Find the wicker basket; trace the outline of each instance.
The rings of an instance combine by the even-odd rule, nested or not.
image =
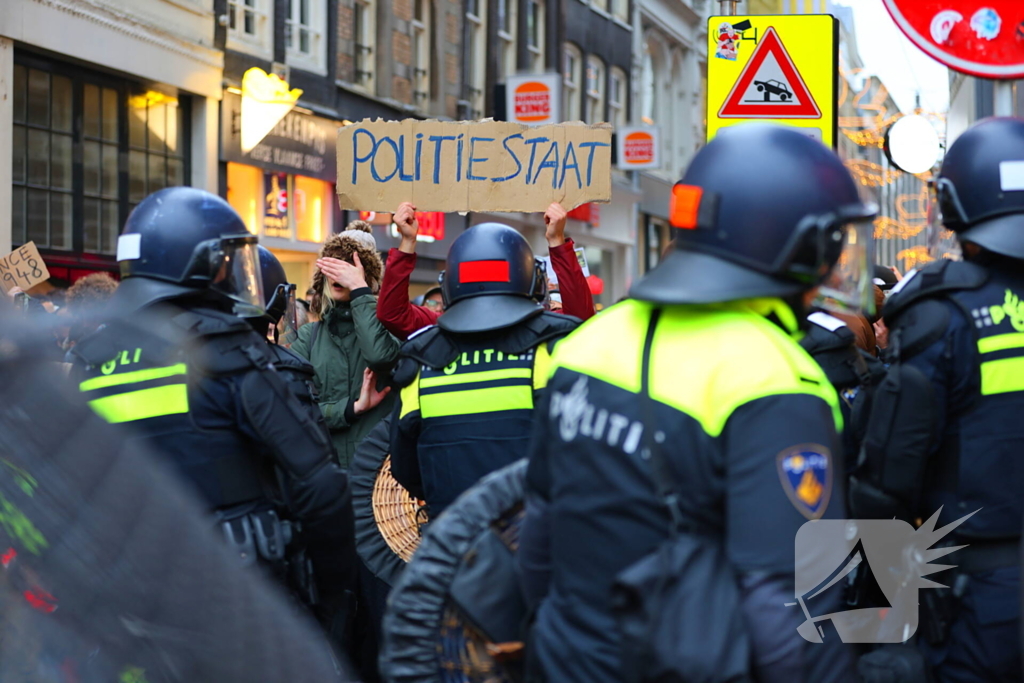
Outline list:
[[[372,495],[372,505],[374,517],[381,534],[392,551],[407,563],[419,545],[421,537],[420,528],[427,520],[425,503],[411,496],[407,490],[400,485],[392,475],[390,455],[384,459],[374,483]]]
[[[464,619],[458,607],[449,602],[445,607],[438,639],[437,649],[441,679],[445,683],[517,683],[522,680],[521,660],[517,656],[503,662],[496,659],[489,650],[492,645],[488,639]],[[514,554],[518,550],[520,529],[526,512],[521,504],[508,511],[492,523],[491,527]]]

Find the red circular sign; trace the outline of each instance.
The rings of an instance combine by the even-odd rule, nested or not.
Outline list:
[[[913,43],[927,54],[954,70],[983,78],[1016,79],[1024,77],[1024,3],[1020,0],[882,0],[899,27]]]

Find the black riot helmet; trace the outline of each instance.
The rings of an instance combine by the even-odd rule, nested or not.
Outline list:
[[[260,270],[265,300],[265,312],[257,318],[250,319],[250,323],[262,334],[266,334],[273,325],[273,339],[288,345],[297,338],[298,324],[298,316],[296,298],[296,285],[289,283],[283,266],[271,251],[260,245],[258,249]],[[281,322],[281,336],[279,340],[278,329]]]
[[[824,282],[842,254],[855,273],[858,303],[870,293],[872,235],[870,222],[878,208],[861,202],[855,182],[837,155],[819,142],[790,128],[766,124],[743,124],[723,130],[696,155],[681,181],[673,189],[671,220],[674,227],[675,249],[654,269],[635,284],[629,293],[632,298],[660,303],[704,304],[759,297],[793,297],[824,283],[823,292],[834,299],[842,296],[838,282]],[[847,259],[843,245],[857,246],[859,252]],[[836,285],[826,292],[829,283]]]
[[[544,266],[536,260],[526,239],[512,227],[498,223],[485,223],[470,228],[455,240],[449,250],[445,270],[439,277],[445,309],[438,321],[440,328],[453,332],[483,332],[505,328],[543,312],[540,303],[546,294],[546,279]]]
[[[1003,117],[985,119],[966,131],[949,147],[934,185],[942,225],[957,234],[960,242],[973,243],[991,252],[1016,259],[1024,259],[1024,119]]]
[[[132,212],[118,241],[117,256],[123,281],[150,301],[169,299],[203,292],[226,298],[237,305],[262,311],[264,304],[259,267],[256,236],[250,233],[235,210],[222,198],[202,190],[186,187],[175,187],[158,191],[145,198]]]

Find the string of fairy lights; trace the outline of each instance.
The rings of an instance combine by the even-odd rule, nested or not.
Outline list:
[[[931,171],[914,175],[862,158],[847,158],[844,162],[858,183],[868,188],[879,189],[899,184],[902,190],[894,199],[895,216],[879,216],[874,223],[874,237],[879,240],[908,240],[918,236],[928,226],[929,182],[933,176]],[[839,112],[852,110],[855,114],[838,116],[838,128],[849,141],[859,148],[884,149],[886,130],[904,115],[890,107],[889,94],[884,84],[874,76],[863,73],[863,68],[847,72],[840,68]],[[897,258],[908,270],[933,259],[926,245],[904,248],[897,253]],[[914,113],[925,116],[934,123],[939,131],[944,130],[945,117],[940,113],[925,112],[918,108]],[[861,86],[855,89],[850,85],[859,81]]]

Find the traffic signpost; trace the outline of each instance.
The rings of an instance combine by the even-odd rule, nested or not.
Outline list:
[[[759,15],[755,16],[712,16],[708,23],[709,48],[707,115],[709,141],[723,128],[748,121],[759,120],[791,126],[831,147],[836,145],[836,118],[838,87],[838,21],[830,15],[802,15],[780,16]]]
[[[1015,0],[882,0],[897,25],[916,46],[930,56],[953,70],[983,78],[996,79],[995,115],[1013,115],[1013,88],[1009,81],[1024,78],[1024,2]]]

